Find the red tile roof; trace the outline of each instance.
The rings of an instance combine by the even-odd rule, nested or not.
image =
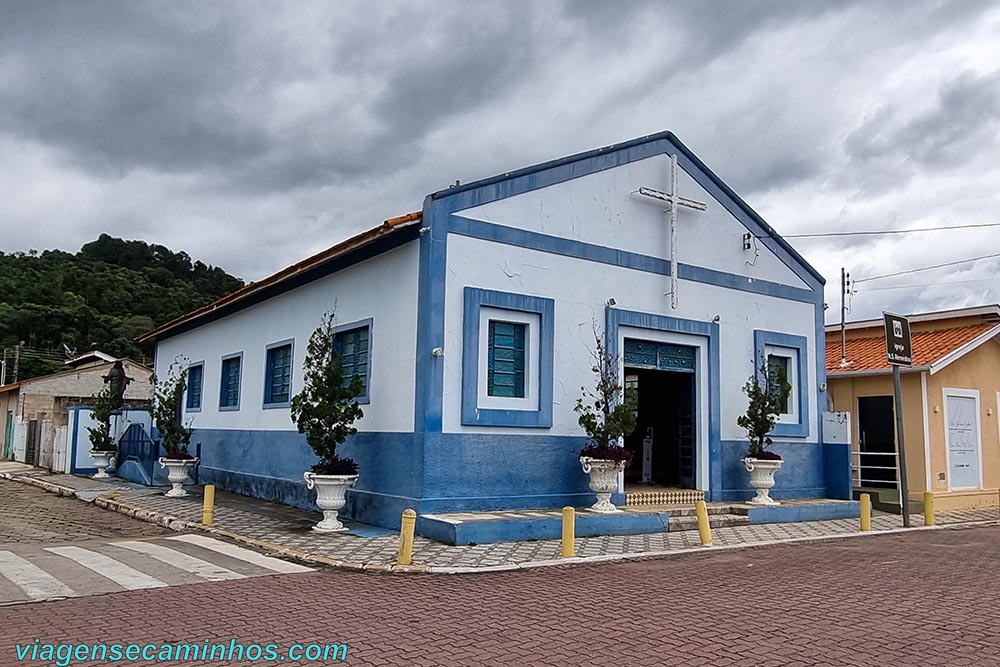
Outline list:
[[[848,372],[857,372],[887,370],[891,368],[886,359],[885,340],[884,335],[846,340],[846,357],[849,362],[847,366],[841,366],[839,334],[830,333],[827,337],[826,371],[830,375]],[[913,366],[929,366],[999,325],[995,322],[931,331],[913,332],[911,336],[913,352]]]
[[[155,339],[180,326],[200,319],[224,307],[246,299],[266,289],[295,277],[304,272],[330,262],[351,252],[391,234],[422,219],[422,210],[385,220],[382,224],[359,234],[333,246],[261,280],[249,284],[207,305],[190,312],[136,337],[135,341],[141,343],[148,340]]]

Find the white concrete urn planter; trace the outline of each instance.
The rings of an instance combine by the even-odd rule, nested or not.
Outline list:
[[[320,475],[310,472],[305,472],[304,478],[309,489],[316,489],[316,504],[323,511],[324,519],[314,526],[313,530],[319,532],[338,532],[348,530],[338,518],[338,513],[344,506],[346,502],[346,491],[356,483],[359,475]]]
[[[168,481],[171,483],[172,487],[165,495],[168,497],[183,497],[188,495],[187,491],[183,488],[183,483],[187,480],[191,472],[197,465],[200,460],[196,457],[185,459],[172,459],[165,457],[161,457],[158,461],[161,467],[167,470]]]
[[[97,473],[92,477],[95,479],[103,479],[112,477],[105,470],[111,466],[116,456],[117,452],[113,450],[101,450],[91,449],[89,452],[90,457],[94,460]]]
[[[618,475],[623,471],[626,462],[586,457],[579,457],[584,473],[589,474],[589,488],[597,495],[597,502],[589,508],[597,512],[608,513],[620,511],[610,501],[610,495],[618,489]]]
[[[750,500],[749,504],[773,506],[781,504],[769,496],[769,491],[775,484],[774,475],[781,467],[783,460],[758,459],[748,457],[743,460],[746,469],[750,474],[750,484],[756,491],[755,497]]]

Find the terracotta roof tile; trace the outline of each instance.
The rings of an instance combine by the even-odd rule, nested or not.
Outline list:
[[[846,355],[849,365],[841,367],[840,362],[839,334],[831,333],[827,338],[826,372],[831,375],[844,372],[886,370],[891,368],[886,359],[884,335],[851,339],[846,340]],[[990,330],[997,327],[997,323],[984,323],[967,326],[933,331],[913,332],[911,336],[913,351],[913,366],[929,366]]]
[[[360,247],[373,242],[422,219],[422,212],[418,211],[385,220],[383,224],[356,235],[265,278],[247,285],[207,305],[192,311],[138,336],[134,340],[139,343],[159,337],[163,334],[183,324],[197,320],[222,307],[247,298],[265,289],[294,277],[303,272],[331,261]]]

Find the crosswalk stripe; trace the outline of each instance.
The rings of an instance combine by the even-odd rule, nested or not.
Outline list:
[[[223,542],[201,535],[185,535],[167,537],[166,539],[181,541],[198,546],[280,573],[294,573],[309,572],[313,570],[307,567],[274,558],[264,556],[253,551]]]
[[[0,551],[0,575],[22,590],[31,600],[40,600],[57,597],[70,597],[76,594],[73,590],[54,577],[32,563],[9,551]]]
[[[246,576],[215,564],[162,545],[141,541],[113,542],[114,546],[145,554],[168,565],[173,566],[211,581],[233,580],[245,578]]]
[[[72,560],[123,587],[130,590],[166,587],[166,583],[117,561],[109,557],[99,553],[78,547],[68,546],[64,547],[49,547],[45,550]]]

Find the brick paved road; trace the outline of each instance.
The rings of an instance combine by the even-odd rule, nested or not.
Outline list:
[[[200,534],[190,535],[180,534],[92,506],[73,498],[63,498],[34,487],[7,480],[0,480],[0,605],[197,583],[306,571],[310,569],[276,559]],[[14,664],[0,655],[0,665]]]
[[[591,565],[472,575],[381,575],[331,571],[207,584],[0,608],[0,664],[13,664],[13,642],[39,636],[46,641],[122,641],[151,642],[234,638],[247,642],[348,642],[348,665],[580,665],[847,666],[1000,665],[1000,527],[978,527],[816,542],[612,565]]]

